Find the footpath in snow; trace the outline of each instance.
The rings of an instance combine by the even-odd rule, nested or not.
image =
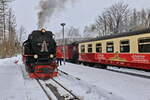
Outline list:
[[[40,87],[35,80],[27,78],[27,77],[22,74],[22,68],[21,68],[23,65],[21,61],[21,57],[14,57],[12,58],[0,59],[0,100],[47,100],[46,96],[45,95],[41,89]],[[13,63],[16,61],[19,60],[18,64]]]
[[[93,68],[81,65],[77,65],[69,63],[66,63],[66,65],[63,65],[58,68],[74,76],[79,78],[88,84],[94,85],[97,90],[103,90],[101,89],[108,91],[108,92],[116,95],[123,98],[125,100],[150,100],[150,80],[148,79],[141,78],[124,74],[113,72],[101,69]]]

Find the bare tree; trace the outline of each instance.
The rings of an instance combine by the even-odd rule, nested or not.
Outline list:
[[[21,26],[19,30],[19,38],[18,36],[20,44],[22,44],[27,38],[27,33],[25,28],[23,27],[25,26]]]
[[[150,19],[150,10],[147,10],[143,9],[140,11],[136,11],[136,8],[135,10],[134,8],[133,13],[130,17],[129,23],[130,23],[129,29],[132,30],[138,30],[142,29],[147,28],[149,27]]]
[[[0,52],[0,56],[3,57],[12,56],[10,55],[14,54],[15,49],[16,33],[16,25],[15,16],[12,11],[10,8],[9,10],[8,3],[12,1],[13,0],[0,0],[0,38],[1,36],[0,40],[1,38],[0,44],[2,48]]]
[[[8,3],[12,1],[13,0],[0,0],[0,18],[1,16],[0,20],[2,33],[3,39],[5,38],[6,26],[6,20],[8,16]]]
[[[5,49],[6,47],[7,52],[6,52],[8,56],[12,56],[15,52],[17,47],[16,48],[16,44],[15,46],[17,38],[16,29],[16,18],[14,14],[13,13],[12,9],[10,8],[8,11],[8,17],[6,21],[6,25],[7,35],[6,37],[8,38],[5,38],[6,40],[5,39],[6,43],[5,42],[6,46]]]
[[[122,32],[124,28],[123,26],[127,23],[125,23],[127,18],[129,15],[130,8],[129,10],[128,5],[129,4],[124,4],[123,2],[119,2],[119,3],[113,5],[108,9],[107,13],[109,13],[112,19],[114,28],[114,32],[119,33],[117,32]]]
[[[125,2],[120,2],[118,3],[117,3],[113,5],[107,9],[101,14],[103,15],[98,16],[97,20],[96,21],[96,27],[98,31],[99,33],[100,31],[100,34],[104,35],[112,33],[118,33],[124,31],[126,31],[127,28],[126,28],[128,24],[127,25],[129,14],[130,16],[130,10],[128,4],[123,3]]]
[[[88,26],[85,26],[83,33],[85,39],[86,38],[92,38],[97,37],[99,32],[97,31],[96,26],[97,25],[92,24]]]
[[[148,10],[147,23],[147,25],[150,29],[150,10]]]
[[[134,9],[131,15],[129,21],[130,19],[129,24],[130,31],[133,27],[137,27],[138,23],[137,20],[138,22],[138,18],[137,14],[138,16],[136,9]]]
[[[78,38],[82,36],[79,34],[79,29],[78,28],[74,28],[72,25],[68,30],[67,34],[68,36],[68,38]]]
[[[77,39],[81,38],[81,36],[78,28],[76,28],[72,26],[68,28],[66,28],[65,35],[66,33],[65,39],[66,37],[66,43],[70,43],[76,41],[77,41]]]
[[[141,16],[141,26],[146,26],[146,13],[144,9],[142,9],[141,14],[140,18]]]

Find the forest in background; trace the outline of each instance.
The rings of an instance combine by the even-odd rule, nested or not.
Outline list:
[[[65,36],[67,39],[80,38],[86,38],[86,39],[90,38],[94,38],[103,36],[111,34],[115,34],[125,32],[131,31],[144,29],[146,28],[150,28],[150,9],[144,9],[138,10],[135,8],[131,8],[129,4],[122,2],[118,2],[116,3],[115,3],[111,6],[107,8],[106,8],[98,15],[93,24],[92,24],[85,26],[83,32],[80,32],[80,29],[73,26],[70,27],[65,29]],[[59,38],[61,38],[61,31],[57,33],[56,32],[56,37]]]
[[[135,8],[131,8],[130,5],[123,2],[117,2],[119,3],[115,3],[111,6],[107,8],[106,8],[98,15],[93,24],[92,24],[85,26],[83,31],[82,33],[80,29],[73,26],[69,27],[65,27],[65,33],[66,43],[69,43],[66,41],[75,41],[85,39],[94,38],[103,36],[111,34],[115,34],[124,32],[138,30],[148,28],[150,28],[150,9],[144,9],[138,10]],[[0,48],[1,46],[0,53],[0,58],[9,57],[13,56],[19,53],[21,53],[23,40],[24,42],[27,37],[26,30],[22,25],[19,29],[20,30],[15,29],[17,28],[16,17],[12,9],[9,5],[10,3],[14,1],[15,0],[0,0]],[[54,33],[56,38],[61,40],[58,42],[62,43],[62,31],[58,31],[60,32]]]
[[[9,57],[13,56],[18,53],[19,53],[21,49],[19,48],[21,48],[17,33],[16,26],[17,28],[16,19],[16,18],[13,11],[11,7],[9,7],[9,4],[15,0],[0,0],[0,58]]]
[[[97,18],[94,24],[90,25],[85,27],[84,32],[84,36],[91,36],[91,35],[87,33],[94,32],[98,33],[97,36],[98,37],[110,34],[115,34],[125,32],[139,30],[147,28],[150,28],[150,9],[142,9],[139,11],[135,8],[131,9],[129,5],[123,2],[119,2],[114,4],[108,8],[105,9]]]

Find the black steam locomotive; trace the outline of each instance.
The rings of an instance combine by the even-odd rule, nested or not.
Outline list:
[[[56,76],[57,76],[57,67],[58,67],[55,61],[56,53],[56,43],[53,37],[53,35],[51,31],[47,31],[44,29],[40,29],[42,30],[38,30],[34,31],[29,35],[28,40],[26,40],[23,44],[23,61],[25,65],[26,70],[29,74],[29,77],[34,78],[52,78]]]

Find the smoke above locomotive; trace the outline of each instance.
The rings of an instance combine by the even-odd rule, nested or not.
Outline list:
[[[44,27],[45,22],[49,20],[50,20],[51,16],[56,12],[58,12],[64,9],[65,8],[65,4],[70,1],[71,3],[75,0],[41,0],[39,4],[40,8],[40,11],[38,13],[38,28],[40,28]]]

